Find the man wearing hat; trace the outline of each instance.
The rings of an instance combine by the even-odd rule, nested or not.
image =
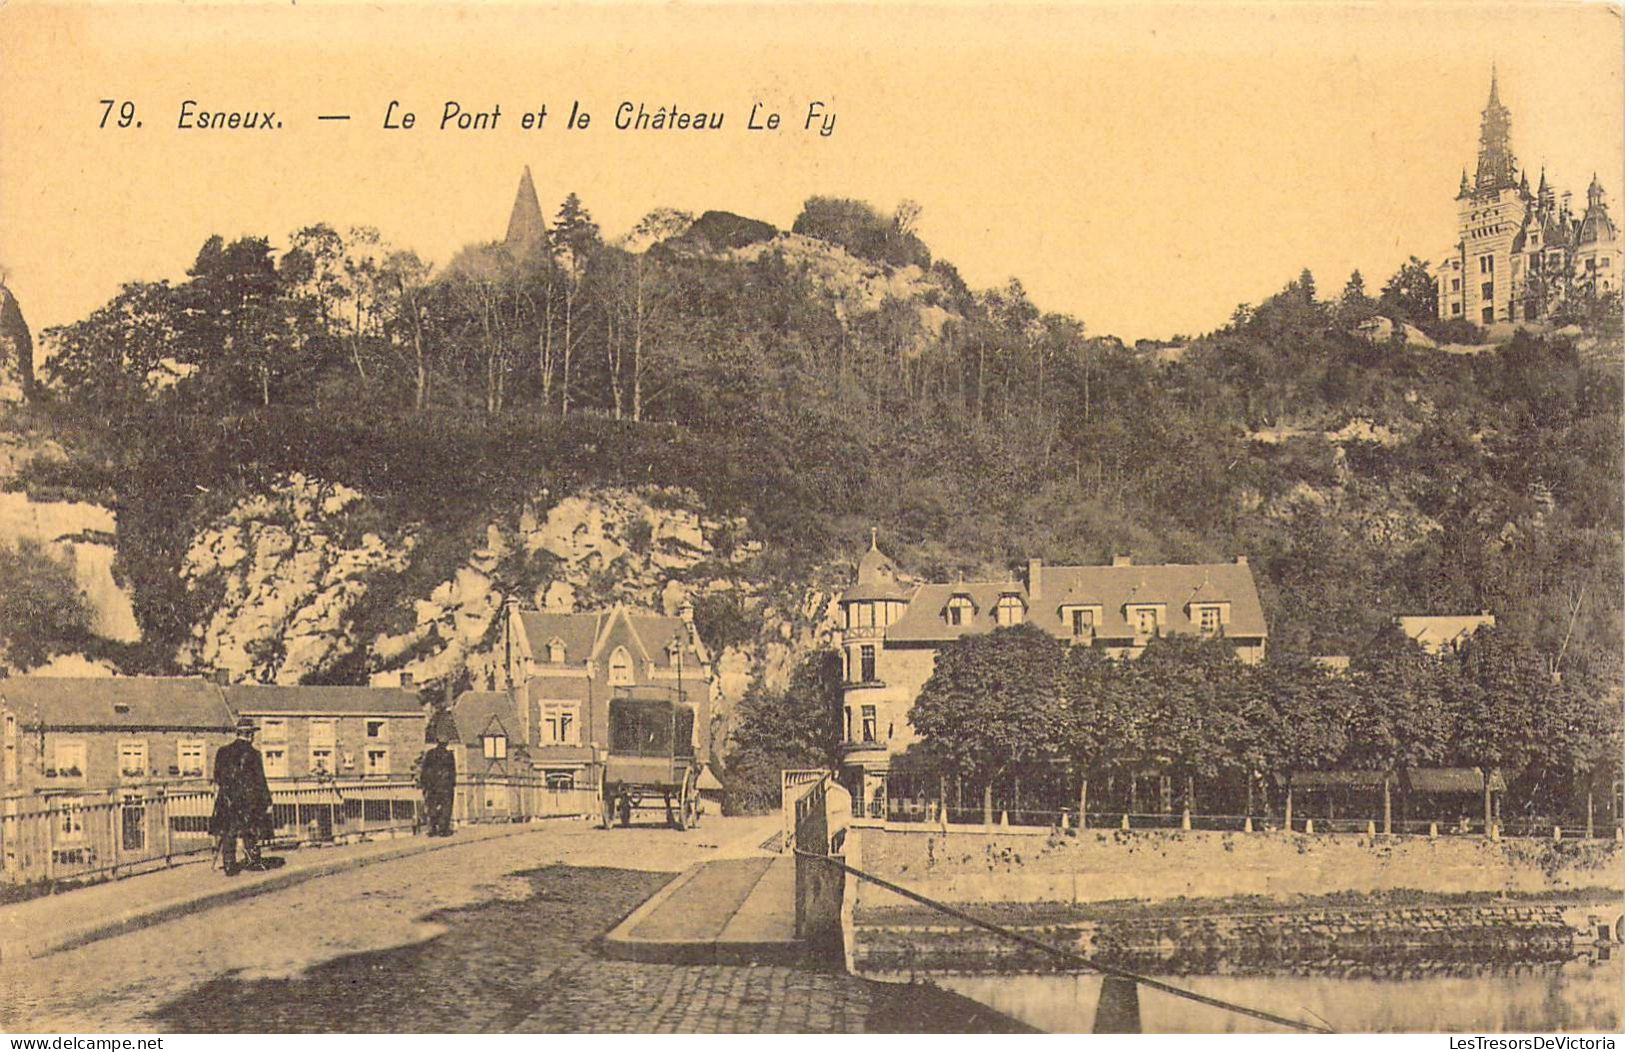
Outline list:
[[[262,758],[252,741],[258,725],[246,715],[236,721],[236,740],[220,748],[216,753],[213,779],[217,788],[214,808],[208,831],[219,838],[224,870],[227,876],[237,875],[236,841],[241,838],[248,867],[257,869],[261,863],[259,840],[268,838],[272,832],[271,809],[272,799],[264,771]]]
[[[429,836],[452,836],[451,817],[456,781],[456,760],[446,743],[458,740],[450,712],[440,711],[431,719],[426,737],[435,744],[421,758],[418,781],[424,796],[424,807],[429,826]]]

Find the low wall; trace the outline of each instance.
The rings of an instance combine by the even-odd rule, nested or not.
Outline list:
[[[1232,972],[1283,967],[1340,970],[1367,964],[1504,960],[1566,960],[1574,953],[1575,932],[1558,905],[1301,910],[1191,916],[1121,917],[1018,929],[1055,946],[1069,949],[1105,964],[1132,970],[1178,974]],[[861,971],[878,973],[1051,971],[1068,967],[1056,958],[987,931],[946,925],[857,925],[854,964]]]
[[[951,831],[854,827],[848,833],[848,856],[868,872],[944,902],[1098,902],[1123,899],[1156,900],[1254,895],[1285,899],[1298,896],[1411,889],[1428,892],[1555,892],[1593,888],[1623,890],[1621,845],[1612,840],[1489,840],[1471,837],[1369,836],[1187,831],[1088,831],[1039,837]],[[863,881],[857,908],[905,904],[901,897]]]

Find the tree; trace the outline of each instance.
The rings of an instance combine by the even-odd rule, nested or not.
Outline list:
[[[13,546],[0,544],[0,662],[25,672],[47,662],[52,655],[82,646],[91,634],[91,609],[69,563],[55,557],[36,541],[24,538]]]
[[[245,237],[227,244],[217,235],[205,242],[188,274],[190,280],[177,290],[177,333],[181,359],[195,363],[205,375],[223,382],[230,394],[240,397],[250,392],[261,405],[271,405],[273,381],[292,365],[292,352],[305,345],[306,330],[296,323],[273,260],[268,240],[261,237]]]
[[[562,268],[564,298],[563,309],[564,332],[561,359],[561,416],[568,417],[571,397],[571,371],[574,352],[580,336],[576,322],[579,296],[588,261],[601,244],[598,227],[575,193],[571,192],[566,196],[554,221],[550,243],[553,251]]]
[[[1352,328],[1377,314],[1377,305],[1366,293],[1364,281],[1360,271],[1356,269],[1351,275],[1340,297],[1337,307],[1337,317],[1340,324],[1347,328]]]
[[[785,690],[772,691],[755,682],[739,705],[737,725],[731,734],[724,769],[724,784],[730,813],[758,812],[780,806],[781,770],[801,768],[825,768],[833,770],[838,764],[841,742],[840,719],[842,684],[839,655],[826,651],[811,654],[795,669]]]
[[[45,364],[48,377],[74,401],[94,406],[116,416],[148,398],[166,382],[182,375],[175,361],[179,341],[177,295],[168,282],[124,284],[114,298],[79,322],[46,330],[42,335],[52,352]]]
[[[1053,763],[1069,755],[1063,673],[1067,644],[1032,626],[1019,625],[949,642],[939,650],[934,671],[921,689],[908,716],[930,754],[941,761],[946,770],[986,788],[1018,767]]]
[[[1426,262],[1412,256],[1384,283],[1377,305],[1379,311],[1397,321],[1407,321],[1417,325],[1435,321],[1438,316],[1437,285]]]

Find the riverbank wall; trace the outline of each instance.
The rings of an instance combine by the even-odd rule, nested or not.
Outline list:
[[[1287,903],[1295,897],[1411,890],[1434,894],[1489,893],[1528,895],[1601,888],[1625,892],[1625,855],[1616,840],[1487,839],[1480,837],[1373,836],[1162,830],[1089,830],[1047,834],[854,827],[848,832],[846,852],[851,865],[946,903],[1081,903],[1262,896]],[[901,896],[859,881],[857,909],[906,904]]]

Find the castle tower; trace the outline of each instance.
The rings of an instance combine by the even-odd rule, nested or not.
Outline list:
[[[504,243],[517,254],[524,255],[545,243],[547,235],[545,223],[530,170],[527,165],[523,171],[511,212]]]
[[[1477,170],[1473,187],[1478,193],[1511,188],[1517,185],[1515,178],[1516,162],[1510,144],[1510,112],[1500,101],[1498,93],[1498,75],[1492,66],[1492,76],[1488,101],[1482,112]]]
[[[1488,99],[1481,113],[1477,165],[1470,183],[1464,175],[1457,197],[1459,239],[1452,257],[1442,261],[1436,271],[1440,317],[1460,319],[1481,325],[1520,320],[1530,307],[1521,302],[1525,263],[1519,249],[1539,197],[1529,189],[1526,173],[1520,178],[1511,144],[1511,113],[1499,97],[1498,73],[1493,68]]]

